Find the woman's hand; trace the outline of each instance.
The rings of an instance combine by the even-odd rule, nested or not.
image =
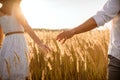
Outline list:
[[[39,45],[38,45],[40,49],[41,49],[43,53],[47,53],[51,51],[51,50],[47,45],[41,44]]]
[[[67,30],[65,31],[64,31],[57,36],[57,40],[60,41],[62,41],[62,43],[65,43],[66,40],[72,37],[73,37],[74,33],[73,30]]]

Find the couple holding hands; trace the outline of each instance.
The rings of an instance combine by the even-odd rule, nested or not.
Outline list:
[[[3,42],[1,41],[0,42],[1,44],[2,42],[2,46],[0,50],[0,78],[3,80],[25,80],[28,75],[28,62],[26,56],[27,55],[29,51],[28,50],[26,41],[23,33],[24,33],[25,30],[30,36],[38,45],[41,49],[43,51],[47,52],[47,53],[51,51],[49,47],[46,45],[42,43],[42,42],[36,35],[29,24],[27,22],[21,10],[20,5],[21,0],[0,0],[0,3],[2,3],[2,7],[0,9],[0,41],[1,39],[2,41],[3,33],[5,34],[5,38]],[[110,39],[109,50],[108,50],[110,62],[108,65],[108,80],[120,80],[120,46],[119,48],[120,44],[120,0],[108,0],[104,6],[103,6],[102,10],[97,12],[94,16],[91,17],[83,23],[72,29],[62,32],[57,36],[57,40],[63,42],[63,43],[68,39],[72,37],[77,34],[92,30],[93,29],[99,26],[103,25],[109,21],[112,20],[113,25],[112,23],[111,35]]]

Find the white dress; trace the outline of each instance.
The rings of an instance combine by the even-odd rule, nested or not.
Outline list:
[[[15,33],[17,34],[13,34],[6,36],[5,36],[2,46],[2,48],[0,50],[0,75],[3,79],[4,80],[25,80],[25,78],[28,74],[28,63],[27,56],[28,50],[26,41],[24,35],[24,33]],[[13,14],[9,16],[7,15],[0,17],[0,24],[5,34],[11,32],[20,31],[24,31],[24,30],[23,26],[20,25],[16,19],[14,15],[15,14]]]

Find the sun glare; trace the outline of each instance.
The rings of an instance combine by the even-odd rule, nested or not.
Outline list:
[[[21,2],[21,6],[23,13],[28,21],[29,23],[33,28],[36,27],[40,26],[40,22],[44,21],[45,21],[43,15],[45,15],[45,13],[48,13],[43,11],[45,11],[44,6],[45,6],[43,2],[38,0],[24,0]],[[42,13],[44,12],[44,14]],[[43,21],[41,21],[41,20],[42,20]]]
[[[2,5],[0,2],[0,7],[1,9]]]
[[[87,4],[86,3],[85,1],[75,0],[70,1],[66,0],[50,0],[52,1],[48,0],[22,0],[21,5],[21,6],[23,13],[25,16],[28,22],[31,26],[31,27],[36,28],[45,28],[54,29],[58,28],[56,29],[65,28],[71,28],[78,25],[84,21],[90,17],[88,16],[91,16],[95,14],[98,9],[105,1],[106,0],[101,0],[99,5],[97,4],[96,3],[100,0],[93,0],[93,1],[89,3],[89,0],[86,1],[88,1],[87,6],[83,4]],[[76,2],[77,1],[79,2]]]
[[[21,3],[21,7],[23,12],[26,17],[31,15],[33,13],[29,13],[30,10],[29,10],[31,7],[32,4],[33,6],[32,1],[33,0],[23,0]],[[31,10],[31,12],[32,12],[32,11]]]
[[[36,25],[37,23],[35,22],[39,20],[37,20],[36,9],[36,2],[32,0],[24,0],[21,2],[21,6],[23,13],[24,14],[26,18],[29,23],[33,28],[37,26]],[[33,27],[33,25],[34,25],[34,26]]]

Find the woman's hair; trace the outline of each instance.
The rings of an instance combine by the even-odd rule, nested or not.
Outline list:
[[[12,10],[13,6],[13,4],[17,2],[18,3],[20,4],[21,0],[0,0],[0,3],[2,3],[2,7],[1,10],[4,14],[11,15]]]
[[[16,2],[20,2],[22,0],[0,0],[0,3],[3,3],[8,1],[11,2],[9,1],[13,2],[11,1]]]

